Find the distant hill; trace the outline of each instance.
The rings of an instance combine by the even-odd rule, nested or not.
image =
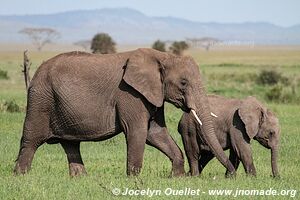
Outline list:
[[[20,15],[0,16],[0,42],[18,42],[27,41],[26,37],[17,32],[25,27],[50,27],[58,30],[61,34],[60,42],[75,42],[79,40],[91,39],[94,34],[98,32],[107,32],[112,36],[117,43],[126,44],[141,44],[152,43],[155,39],[170,40],[198,37],[214,37],[224,41],[236,41],[248,43],[263,44],[300,44],[300,25],[296,25],[291,27],[281,27],[269,23],[263,22],[227,23],[207,23],[191,21],[183,19],[171,17],[149,17],[138,11],[127,8],[113,8],[111,9],[83,10],[66,12],[53,14],[41,15]]]

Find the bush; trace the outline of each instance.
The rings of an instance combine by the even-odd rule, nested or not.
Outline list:
[[[282,85],[278,84],[268,90],[265,94],[267,100],[278,103],[300,103],[300,98],[297,94],[293,88],[289,87],[283,87]]]
[[[275,85],[281,82],[282,83],[286,85],[290,84],[289,83],[288,78],[283,76],[282,75],[282,74],[275,70],[262,70],[258,76],[256,82],[261,85]]]
[[[116,44],[110,36],[106,33],[101,33],[97,34],[93,37],[91,45],[91,49],[93,53],[99,53],[104,54],[115,53],[116,51],[115,46]]]
[[[8,79],[9,78],[7,74],[7,71],[1,70],[0,68],[0,79]]]
[[[6,111],[9,112],[19,112],[21,111],[20,107],[16,102],[15,100],[8,100],[10,101],[5,101],[4,106],[5,108],[6,106]]]
[[[189,48],[189,45],[184,41],[177,41],[173,42],[169,49],[170,49],[170,50],[173,54],[180,55],[184,52],[183,51]]]
[[[158,40],[154,42],[152,46],[152,48],[157,50],[160,51],[165,52],[166,50],[165,45],[166,47],[165,43],[159,40]]]
[[[267,100],[272,101],[279,102],[281,98],[283,89],[284,88],[280,85],[276,85],[266,92],[266,96]]]

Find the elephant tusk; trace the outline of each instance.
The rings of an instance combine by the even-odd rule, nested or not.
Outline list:
[[[212,116],[217,118],[218,116],[212,112],[211,113]]]
[[[198,116],[197,115],[195,111],[196,110],[191,110],[191,111],[196,119],[201,126],[202,124],[202,123]]]

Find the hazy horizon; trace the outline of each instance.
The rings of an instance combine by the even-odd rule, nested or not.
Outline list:
[[[300,13],[298,10],[300,6],[300,1],[294,0],[289,0],[285,2],[278,0],[268,0],[262,1],[256,0],[248,1],[226,0],[228,1],[213,0],[209,2],[200,0],[188,0],[174,3],[174,1],[168,0],[161,1],[155,0],[150,1],[148,0],[143,1],[135,0],[117,0],[103,1],[99,2],[98,0],[67,0],[63,1],[55,0],[43,0],[43,4],[38,0],[29,0],[25,1],[15,0],[4,0],[0,8],[0,15],[11,15],[50,14],[78,10],[91,10],[107,8],[125,8],[134,9],[141,12],[147,16],[158,17],[168,16],[201,22],[232,23],[255,22],[266,22],[285,27],[289,27],[295,25],[300,24]]]

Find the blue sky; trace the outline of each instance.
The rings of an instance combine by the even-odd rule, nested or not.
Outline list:
[[[254,22],[261,21],[274,23],[275,25],[288,26],[294,25],[300,23],[300,0],[1,0],[0,15],[13,14],[41,14],[52,13],[70,10],[87,9],[94,9],[110,7],[126,7],[136,9],[150,16],[170,16],[188,19],[203,22],[241,22],[250,21]]]

